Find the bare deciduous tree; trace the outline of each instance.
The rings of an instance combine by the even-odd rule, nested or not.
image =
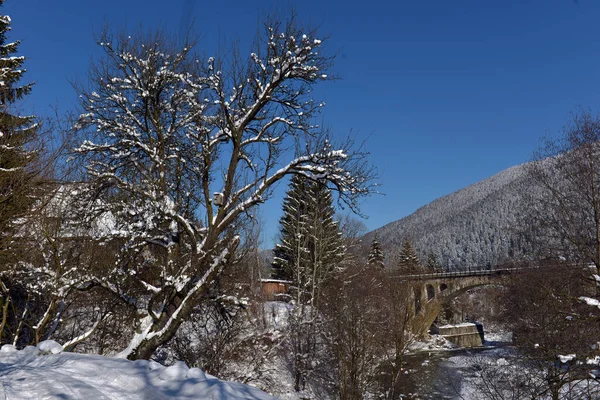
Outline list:
[[[386,297],[382,295],[384,275],[380,268],[356,263],[350,265],[345,271],[338,275],[327,289],[323,310],[327,322],[328,344],[332,355],[333,363],[330,373],[335,382],[335,387],[340,399],[362,399],[368,394],[376,393],[379,383],[379,368],[381,361],[387,357],[390,316],[388,312],[389,308]]]
[[[597,270],[600,265],[600,119],[586,112],[573,116],[572,120],[564,129],[560,138],[547,140],[544,146],[535,154],[534,161],[528,165],[528,172],[533,185],[527,198],[542,255],[546,257],[561,257],[583,265],[593,264]]]
[[[503,320],[513,333],[515,346],[518,352],[511,362],[522,367],[523,373],[509,379],[514,383],[521,380],[521,391],[528,390],[528,398],[550,398],[555,399],[588,398],[570,395],[582,387],[587,386],[591,371],[598,366],[593,364],[598,355],[597,342],[597,329],[600,313],[580,301],[580,297],[594,293],[596,286],[587,280],[587,270],[560,265],[544,265],[544,271],[523,272],[513,276],[501,299],[505,308]],[[508,379],[503,375],[497,378]],[[491,376],[487,376],[490,383]]]
[[[287,175],[300,174],[324,182],[338,193],[342,202],[356,209],[358,198],[370,192],[371,171],[360,153],[352,153],[351,142],[335,148],[325,132],[313,125],[313,119],[322,106],[310,96],[312,86],[326,79],[332,59],[322,54],[322,41],[290,20],[285,24],[272,20],[266,24],[264,34],[247,60],[233,54],[229,61],[212,57],[201,61],[192,55],[192,43],[175,51],[162,34],[139,41],[128,37],[114,38],[104,33],[100,42],[106,56],[91,69],[89,88],[80,89],[82,112],[75,127],[82,139],[75,151],[86,167],[86,183],[81,186],[77,204],[91,226],[98,225],[97,238],[106,242],[118,241],[122,244],[116,264],[100,276],[88,270],[90,280],[115,293],[136,311],[135,334],[121,356],[134,359],[150,357],[157,347],[168,342],[235,257],[239,241],[237,226],[249,212],[268,198],[274,185]]]

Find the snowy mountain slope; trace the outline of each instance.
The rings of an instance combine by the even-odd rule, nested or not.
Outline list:
[[[181,362],[167,368],[153,361],[138,360],[134,362],[126,360],[86,354],[61,353],[62,347],[53,341],[41,342],[37,347],[29,346],[19,352],[11,345],[3,346],[0,352],[0,398],[9,400],[32,399],[93,399],[100,400],[119,399],[142,400],[179,399],[248,400],[266,400],[275,398],[257,389],[238,383],[222,381],[196,368],[189,369]]]
[[[526,235],[522,235],[525,214],[523,196],[528,187],[524,164],[505,170],[489,178],[437,199],[401,220],[395,221],[367,234],[364,239],[368,244],[376,233],[386,252],[386,262],[390,267],[394,263],[393,258],[405,238],[410,238],[424,261],[428,252],[432,251],[441,265],[449,269],[462,269],[467,267],[492,265],[529,254],[532,247]]]

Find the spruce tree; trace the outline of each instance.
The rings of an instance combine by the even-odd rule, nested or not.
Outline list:
[[[319,284],[328,278],[339,265],[345,254],[345,248],[335,215],[331,191],[324,185],[318,182],[312,181],[301,175],[295,175],[290,182],[290,186],[283,203],[283,210],[284,214],[280,221],[280,242],[275,246],[272,273],[273,278],[293,281],[295,286]]]
[[[412,273],[419,272],[420,266],[420,262],[415,250],[410,240],[405,238],[398,257],[398,266],[401,272],[406,273]]]
[[[325,284],[332,278],[335,271],[340,265],[345,253],[342,236],[337,222],[334,218],[335,212],[332,203],[331,191],[322,183],[310,180],[303,176],[297,175],[292,178],[283,206],[284,215],[281,219],[280,243],[275,248],[273,267],[273,277],[292,281],[295,290],[292,294],[295,306],[289,316],[288,324],[293,351],[294,388],[298,391],[304,390],[306,384],[312,375],[314,366],[311,361],[317,353],[319,344],[317,339],[322,331],[320,312],[322,293]]]
[[[11,19],[8,15],[0,14],[0,260],[7,256],[7,249],[10,248],[15,229],[14,224],[15,220],[23,215],[30,208],[32,200],[29,191],[30,185],[35,175],[31,167],[34,157],[34,152],[28,151],[27,146],[34,137],[36,125],[32,116],[22,116],[15,112],[15,103],[31,92],[32,84],[18,85],[25,71],[22,67],[25,61],[25,56],[14,56],[18,49],[19,41],[9,41],[6,36],[10,30]],[[5,0],[0,0],[1,7]]]
[[[441,272],[441,268],[434,253],[431,250],[428,254],[427,261],[426,265],[427,265],[428,272],[434,273],[437,272]]]
[[[293,280],[294,270],[301,266],[306,266],[308,262],[308,254],[306,250],[307,241],[307,237],[305,228],[307,224],[307,204],[306,200],[307,188],[307,180],[298,175],[294,175],[290,182],[290,187],[283,202],[283,215],[280,221],[280,243],[276,244],[272,266],[272,278],[291,281]]]
[[[384,260],[385,257],[383,252],[379,240],[376,234],[371,244],[371,247],[368,255],[367,262],[368,265],[383,268],[385,267]]]
[[[335,210],[333,206],[333,199],[331,191],[323,184],[319,182],[312,182],[309,186],[309,222],[308,220],[310,260],[313,266],[318,272],[318,280],[313,284],[320,284],[331,278],[333,273],[341,269],[340,264],[344,257],[346,252],[346,248],[340,231],[338,222],[335,218]]]

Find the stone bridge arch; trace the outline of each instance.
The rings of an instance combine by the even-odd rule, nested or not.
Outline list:
[[[433,274],[416,276],[410,280],[413,286],[413,316],[414,314],[413,329],[417,335],[423,335],[427,332],[440,313],[443,306],[455,298],[465,293],[469,290],[479,287],[505,284],[507,277],[511,271],[497,270],[493,271],[486,271],[464,272]]]

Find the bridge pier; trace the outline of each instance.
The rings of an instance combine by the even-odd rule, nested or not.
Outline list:
[[[473,347],[479,347],[483,346],[484,340],[483,325],[472,323],[462,323],[455,325],[445,325],[439,327],[439,334],[453,343],[459,346],[468,348]]]

